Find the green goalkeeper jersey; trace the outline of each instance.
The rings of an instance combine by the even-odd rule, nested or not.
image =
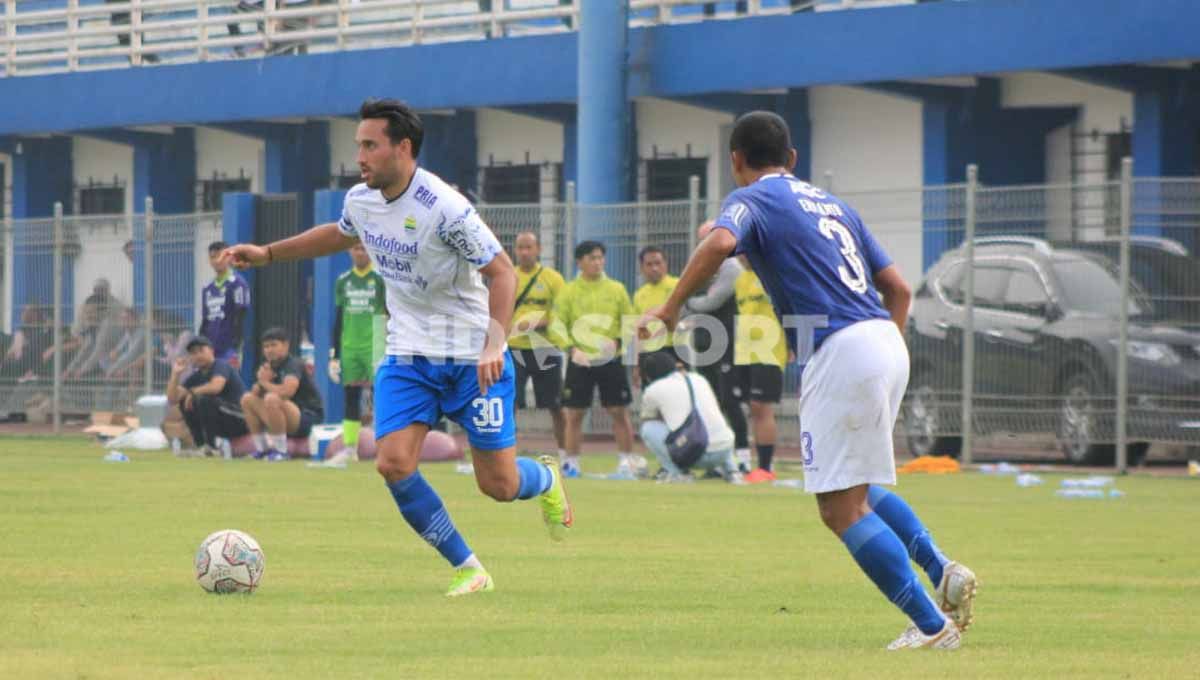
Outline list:
[[[377,337],[377,318],[386,313],[385,283],[382,277],[371,269],[363,271],[352,268],[338,277],[335,287],[335,302],[342,317],[341,344],[342,354],[360,353],[370,355],[374,353]]]

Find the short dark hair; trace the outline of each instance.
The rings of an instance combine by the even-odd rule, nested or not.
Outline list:
[[[574,253],[574,258],[578,260],[592,253],[594,250],[599,249],[603,255],[607,250],[602,242],[591,240],[580,242],[575,248]]]
[[[738,118],[730,138],[730,150],[742,153],[748,166],[753,169],[758,169],[788,165],[792,147],[788,127],[783,118],[774,113],[766,111],[752,111]]]
[[[225,250],[228,246],[226,242],[219,240],[213,242],[209,244],[208,248],[208,252],[211,256],[214,253],[219,252]]]
[[[664,260],[666,260],[666,254],[660,246],[652,245],[648,245],[641,250],[638,254],[638,258],[639,264],[643,263],[646,256],[650,254],[657,253],[663,256]]]
[[[286,330],[280,327],[271,327],[262,333],[260,340],[262,342],[273,341],[290,342],[288,334]]]
[[[656,352],[644,356],[642,360],[641,371],[647,385],[663,377],[670,375],[677,368],[676,361],[666,352]]]
[[[409,139],[412,147],[412,155],[414,159],[418,157],[423,141],[423,125],[419,117],[409,106],[395,99],[377,99],[371,98],[363,102],[359,112],[361,120],[378,119],[387,120],[386,133],[392,144],[398,144],[404,139]]]
[[[199,347],[206,346],[212,347],[211,341],[206,337],[202,335],[196,335],[188,341],[185,348],[188,353]]]

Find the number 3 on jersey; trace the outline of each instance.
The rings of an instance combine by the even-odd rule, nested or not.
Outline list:
[[[840,247],[840,251],[846,263],[838,267],[838,272],[843,283],[856,293],[861,294],[865,293],[868,288],[866,276],[866,270],[852,235],[846,226],[834,219],[826,217],[820,219],[818,227],[821,233],[827,238],[837,241]]]
[[[504,420],[503,403],[501,398],[486,398],[480,397],[473,400],[471,406],[479,411],[473,419],[473,424],[477,427],[481,428],[486,427],[502,427]]]

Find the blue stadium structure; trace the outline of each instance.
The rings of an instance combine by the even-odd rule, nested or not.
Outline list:
[[[158,214],[181,214],[222,207],[227,240],[255,238],[257,194],[296,194],[299,226],[333,217],[356,173],[345,132],[363,98],[394,95],[427,114],[423,164],[483,202],[561,200],[568,182],[582,205],[687,196],[670,173],[698,173],[710,200],[729,187],[720,141],[734,115],[753,109],[772,109],[789,120],[800,159],[796,174],[815,180],[834,168],[840,187],[880,188],[882,173],[904,170],[892,187],[938,186],[964,181],[967,164],[978,163],[983,184],[1012,185],[1078,181],[1089,173],[1111,179],[1123,155],[1131,155],[1137,177],[1200,176],[1200,2],[1185,0],[768,0],[684,3],[670,0],[362,0],[171,1],[9,0],[0,6],[0,140],[1,216],[18,220],[50,216],[57,201],[69,212],[85,212],[80,187],[107,185],[102,163],[81,156],[98,147],[131,156],[113,212],[138,213],[149,196]],[[43,285],[50,272],[31,256],[14,259],[11,317],[15,319],[23,292]],[[335,260],[317,264],[315,336],[326,326],[321,287],[346,265]],[[947,246],[932,221],[914,262],[927,268]],[[216,154],[237,152],[240,143],[252,159],[221,170]],[[522,167],[556,163],[555,173],[525,177]],[[716,121],[690,137],[684,117]],[[574,236],[587,238],[590,223],[582,219]],[[140,281],[141,254],[134,259],[134,282]]]

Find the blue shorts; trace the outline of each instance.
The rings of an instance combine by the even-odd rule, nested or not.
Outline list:
[[[515,383],[513,361],[506,352],[505,365],[499,380],[489,388],[486,397],[481,395],[478,383],[476,362],[438,359],[432,362],[424,356],[387,356],[375,373],[375,435],[377,440],[417,422],[434,426],[443,415],[466,430],[471,447],[477,450],[498,450],[516,445],[514,410]]]

